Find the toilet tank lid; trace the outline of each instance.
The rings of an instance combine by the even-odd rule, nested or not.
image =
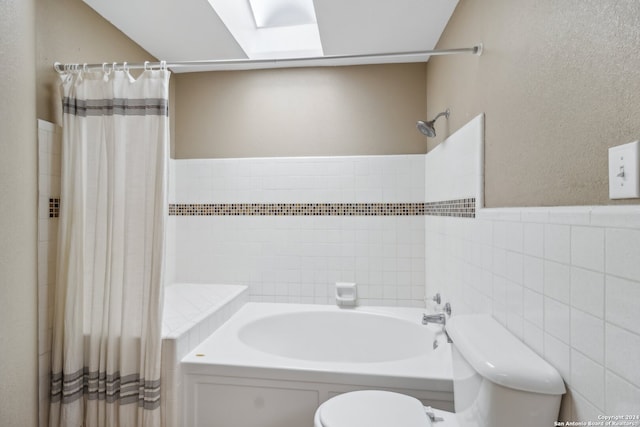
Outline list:
[[[495,383],[509,388],[536,393],[557,395],[566,393],[564,382],[556,369],[534,352],[489,315],[457,315],[447,321],[446,329],[454,345],[469,364],[482,376]]]

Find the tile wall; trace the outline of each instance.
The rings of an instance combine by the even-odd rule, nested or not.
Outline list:
[[[436,202],[455,199],[475,198],[477,208],[483,208],[484,182],[484,114],[480,114],[471,120],[428,153],[425,157],[425,202]]]
[[[424,221],[423,215],[305,215],[248,215],[238,211],[238,215],[180,215],[171,217],[169,242],[173,241],[175,262],[172,280],[176,282],[242,284],[249,285],[250,300],[304,303],[334,303],[334,283],[340,281],[358,283],[359,304],[422,306],[424,302]],[[180,160],[173,160],[171,202],[178,205],[281,204],[292,210],[316,209],[325,204],[424,204],[424,155],[393,156]],[[243,211],[248,207],[234,207]]]
[[[57,206],[60,196],[60,164],[61,132],[60,128],[48,122],[38,120],[38,157],[39,161],[38,224],[38,345],[39,359],[38,374],[39,382],[38,386],[39,394],[39,426],[44,427],[48,426],[49,390],[51,343],[51,335],[53,316],[53,296],[55,284],[55,265],[57,249],[57,231],[58,227]]]
[[[452,305],[454,313],[479,312],[489,313],[559,370],[570,391],[563,400],[562,416],[564,420],[596,421],[598,415],[640,414],[640,253],[640,206],[628,207],[602,207],[482,209],[474,220],[450,218],[426,217],[426,281],[429,294],[439,291]]]
[[[569,421],[598,421],[598,415],[640,415],[640,238],[640,206],[628,206],[477,209],[475,219],[425,216],[425,264],[427,296],[441,292],[444,301],[450,302],[454,313],[489,313],[544,358],[557,368],[567,385],[568,391],[563,400],[561,419]],[[480,115],[426,155],[426,200],[459,197],[461,190],[466,196],[472,188],[481,207],[482,193],[482,125]]]

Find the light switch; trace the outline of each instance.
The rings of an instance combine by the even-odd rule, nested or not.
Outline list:
[[[615,199],[636,198],[640,197],[640,180],[639,176],[640,152],[640,142],[636,141],[626,144],[609,148],[609,194],[611,199]]]

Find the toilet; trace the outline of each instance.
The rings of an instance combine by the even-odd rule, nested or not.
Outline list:
[[[367,390],[345,393],[332,398],[320,405],[315,414],[314,427],[529,427],[552,426],[557,419],[562,395],[566,392],[564,383],[557,370],[541,358],[489,315],[457,315],[447,321],[446,330],[452,340],[453,374],[455,413],[424,407],[420,401],[410,396],[392,392],[376,390]]]

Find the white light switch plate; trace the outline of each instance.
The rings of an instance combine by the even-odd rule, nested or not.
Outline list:
[[[636,198],[640,197],[640,180],[639,176],[640,162],[640,142],[636,141],[626,144],[609,148],[609,195],[611,199],[615,199]]]

